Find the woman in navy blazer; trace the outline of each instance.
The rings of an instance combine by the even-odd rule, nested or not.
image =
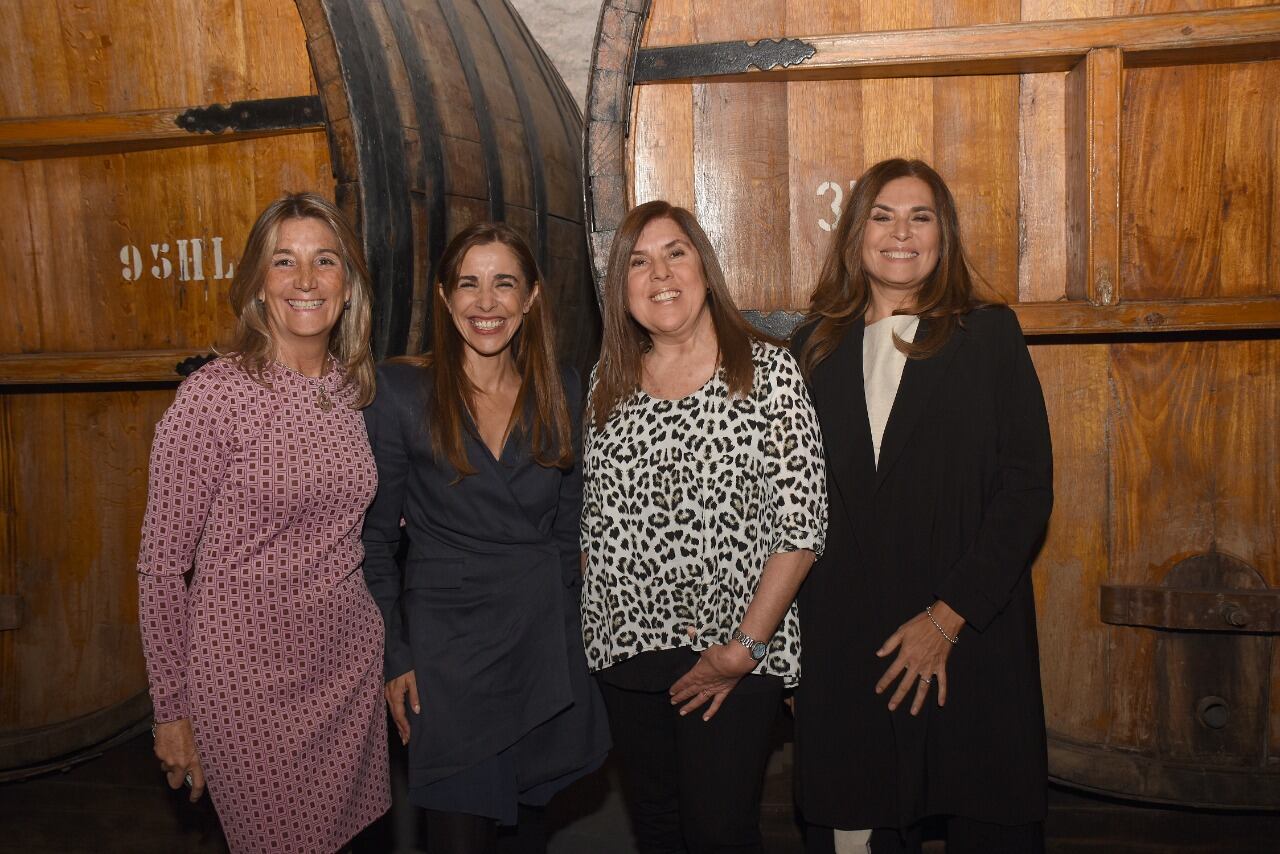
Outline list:
[[[579,625],[581,472],[579,461],[580,392],[576,375],[556,369],[550,316],[543,306],[540,277],[527,244],[507,226],[481,223],[461,231],[445,250],[434,300],[432,353],[379,366],[376,398],[365,414],[380,485],[364,525],[365,577],[384,618],[386,696],[401,739],[409,747],[410,801],[428,811],[428,849],[459,854],[493,851],[499,825],[516,825],[519,850],[546,850],[538,811],[554,793],[599,765],[608,749],[607,727],[596,687],[588,678]],[[403,566],[396,559],[403,532],[409,541]]]
[[[799,597],[803,677],[796,696],[797,797],[809,824],[809,851],[851,850],[869,837],[872,854],[921,851],[921,819],[943,816],[951,854],[1042,851],[1046,796],[1046,744],[1030,564],[1047,523],[1052,501],[1052,459],[1047,418],[1040,386],[1016,317],[1007,307],[977,302],[962,246],[954,200],[940,176],[925,163],[898,159],[879,162],[860,177],[842,217],[811,304],[810,315],[792,343],[811,387],[827,453],[830,505],[827,545]]]

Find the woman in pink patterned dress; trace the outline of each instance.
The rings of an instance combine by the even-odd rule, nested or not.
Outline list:
[[[151,456],[149,494],[138,564],[140,622],[155,713],[155,752],[172,788],[189,781],[193,801],[207,784],[232,851],[334,852],[389,807],[385,714],[382,709],[383,622],[361,576],[363,513],[376,491],[376,471],[360,410],[374,397],[374,368],[369,348],[370,290],[358,240],[334,206],[316,195],[298,194],[275,201],[256,221],[231,287],[231,299],[239,319],[233,352],[203,367],[184,382],[156,430]]]

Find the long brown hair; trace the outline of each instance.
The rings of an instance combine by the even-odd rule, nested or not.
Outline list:
[[[281,224],[290,219],[316,219],[331,228],[338,241],[346,283],[350,290],[349,302],[329,336],[328,349],[341,365],[345,373],[344,386],[354,386],[356,390],[353,408],[362,408],[372,401],[375,388],[375,368],[371,350],[371,293],[368,273],[360,242],[344,216],[331,202],[314,193],[298,193],[284,196],[268,205],[254,223],[233,277],[229,299],[238,319],[231,351],[243,369],[259,383],[269,386],[264,374],[276,351],[268,323],[265,307],[257,298],[263,288]]]
[[[437,460],[446,459],[460,479],[476,473],[469,462],[464,448],[465,413],[474,411],[476,389],[464,368],[465,343],[448,310],[447,300],[458,286],[462,263],[471,248],[497,243],[510,249],[530,290],[545,286],[533,255],[524,239],[506,223],[474,223],[453,237],[440,259],[438,287],[433,288],[432,351],[423,356],[405,359],[431,370],[434,383],[427,405],[432,448]],[[540,293],[526,314],[510,345],[521,384],[507,427],[507,434],[516,429],[528,432],[535,462],[544,467],[567,468],[573,464],[572,427],[568,404],[556,361],[554,328],[550,311],[543,308],[548,295]]]
[[[938,352],[962,323],[965,314],[984,303],[975,298],[974,277],[963,249],[955,200],[941,176],[923,160],[894,158],[878,162],[862,173],[842,212],[803,325],[812,329],[800,352],[800,364],[805,377],[811,377],[813,369],[835,349],[851,324],[861,321],[870,304],[871,295],[868,277],[861,261],[863,238],[873,204],[886,184],[898,178],[915,177],[925,182],[932,191],[940,235],[938,264],[921,286],[912,312],[929,322],[922,341],[908,342],[894,337],[895,345],[911,359],[926,358]]]
[[[630,258],[642,231],[650,222],[663,218],[672,219],[687,236],[700,257],[704,281],[708,287],[707,300],[719,350],[719,360],[731,395],[744,396],[750,392],[753,380],[752,341],[775,342],[745,321],[733,302],[723,272],[710,241],[692,213],[662,200],[654,200],[633,208],[618,227],[611,246],[602,298],[603,331],[601,353],[591,400],[591,419],[597,429],[602,428],[617,407],[640,389],[643,370],[642,357],[652,346],[651,336],[631,315],[628,308],[627,288]]]

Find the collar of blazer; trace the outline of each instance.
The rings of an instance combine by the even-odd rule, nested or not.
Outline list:
[[[865,327],[857,322],[850,328],[831,355],[814,371],[813,382],[815,403],[824,437],[832,480],[849,513],[851,527],[864,548],[869,540],[870,509],[878,490],[907,446],[909,439],[965,336],[959,330],[936,355],[927,359],[908,359],[881,442],[880,465],[876,466],[863,384],[863,340]],[[928,321],[922,320],[916,338],[927,332]]]

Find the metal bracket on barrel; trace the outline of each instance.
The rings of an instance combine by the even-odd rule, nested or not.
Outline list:
[[[190,108],[176,116],[175,123],[188,132],[218,134],[228,131],[239,133],[270,131],[324,126],[324,108],[319,95],[238,101],[227,104],[214,104]]]
[[[1100,615],[1102,622],[1115,625],[1143,626],[1157,629],[1251,633],[1280,633],[1280,590],[1251,590],[1193,589],[1131,585],[1101,585]]]
[[[24,609],[23,604],[23,598],[19,595],[0,595],[0,631],[14,630],[20,628],[23,622]]]
[[[640,83],[731,75],[749,72],[752,68],[763,71],[779,67],[786,68],[803,63],[816,55],[815,45],[800,39],[789,38],[771,39],[765,38],[754,42],[734,41],[650,48],[639,51],[636,62],[633,83]]]

